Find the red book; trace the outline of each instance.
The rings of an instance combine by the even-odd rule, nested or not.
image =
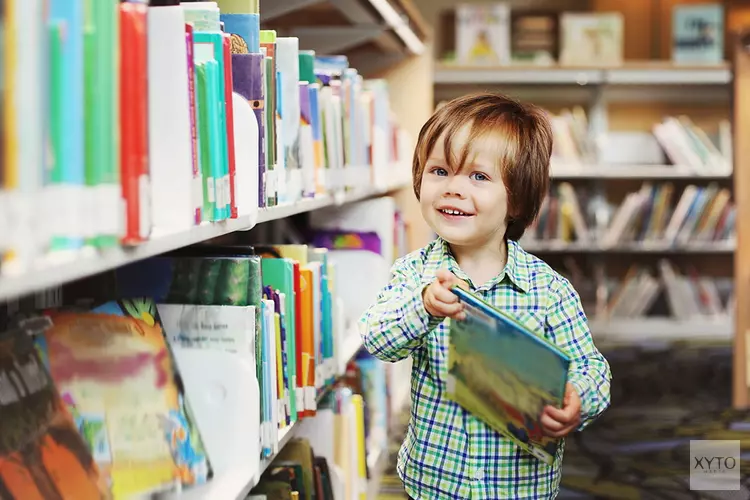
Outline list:
[[[236,172],[234,138],[233,113],[233,100],[232,96],[233,90],[232,64],[231,49],[231,39],[228,34],[224,34],[223,39],[225,82],[226,120],[227,128],[228,165],[230,186],[230,202],[231,218],[235,219],[238,217],[238,213],[235,195],[235,178]]]
[[[148,85],[147,52],[147,4],[126,2],[119,5],[120,51],[120,149],[122,194],[125,201],[125,233],[123,239],[123,244],[136,244],[148,238],[151,230],[148,149]]]
[[[199,151],[198,147],[196,105],[195,80],[194,43],[193,32],[194,30],[192,24],[185,24],[187,56],[189,98],[192,148],[194,193],[198,193],[194,197],[193,204],[195,207],[195,225],[201,224],[202,218],[202,176],[199,165],[198,157]]]

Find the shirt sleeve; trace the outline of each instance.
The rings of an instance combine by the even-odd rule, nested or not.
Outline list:
[[[397,261],[392,268],[389,282],[379,294],[375,303],[364,313],[359,322],[359,330],[366,350],[378,359],[388,362],[397,362],[410,356],[414,350],[420,347],[429,333],[441,323],[442,319],[431,316],[425,309],[422,296],[425,285],[421,285],[421,277],[411,257],[407,256]]]
[[[546,322],[547,336],[551,340],[570,356],[571,361],[567,380],[576,388],[581,399],[581,423],[577,430],[583,430],[610,406],[611,369],[608,362],[596,347],[590,332],[587,319],[582,307],[579,296],[567,279],[562,278],[552,285],[552,300],[548,307]]]

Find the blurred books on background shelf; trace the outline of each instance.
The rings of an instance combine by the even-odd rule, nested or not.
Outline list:
[[[640,190],[628,193],[619,205],[612,204],[599,195],[588,196],[584,189],[576,191],[569,182],[555,184],[543,203],[539,215],[521,241],[528,249],[544,248],[545,244],[550,243],[564,249],[566,244],[578,248],[598,251],[622,248],[680,249],[721,247],[733,243],[736,223],[736,207],[727,188],[720,188],[715,182],[704,186],[688,185],[680,194],[673,183],[657,183],[645,182]]]
[[[609,67],[621,65],[625,60],[626,25],[629,21],[622,12],[613,11],[577,12],[558,12],[544,9],[512,6],[510,2],[465,2],[456,6],[454,14],[455,47],[445,47],[440,62],[462,66],[548,66],[557,64],[563,67]],[[724,4],[717,2],[707,2],[700,5],[673,5],[670,19],[661,20],[660,29],[669,29],[671,33],[667,50],[675,64],[696,65],[721,63],[724,57]],[[638,26],[639,30],[650,30],[649,26]]]

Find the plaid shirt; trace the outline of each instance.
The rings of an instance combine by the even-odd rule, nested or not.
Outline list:
[[[446,242],[439,238],[423,248],[400,259],[394,264],[389,283],[359,322],[366,350],[383,361],[395,362],[411,356],[413,360],[411,387],[412,405],[410,423],[405,440],[399,452],[398,471],[409,496],[421,500],[462,499],[534,499],[553,498],[558,494],[564,441],[559,445],[553,467],[548,466],[493,430],[455,403],[444,397],[448,366],[448,321],[432,317],[426,312],[422,299],[422,290],[433,281],[437,270],[444,266],[471,285],[471,290],[490,303],[510,311],[522,322],[559,346],[571,357],[569,380],[580,393],[582,405],[580,431],[609,406],[611,373],[608,363],[594,345],[578,295],[568,281],[539,259],[527,253],[515,241],[509,241],[507,262],[503,273],[478,288],[458,266]]]

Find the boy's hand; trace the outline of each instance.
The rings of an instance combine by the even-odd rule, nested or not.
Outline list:
[[[564,437],[577,428],[580,422],[581,401],[576,389],[571,383],[567,383],[562,409],[549,405],[544,408],[540,421],[545,434],[551,437],[557,438]]]
[[[460,320],[464,319],[463,304],[459,302],[458,298],[451,290],[452,287],[457,285],[465,289],[469,288],[464,281],[458,279],[454,274],[445,269],[441,269],[436,272],[437,279],[423,290],[423,300],[425,308],[429,314],[435,317],[448,317]]]

